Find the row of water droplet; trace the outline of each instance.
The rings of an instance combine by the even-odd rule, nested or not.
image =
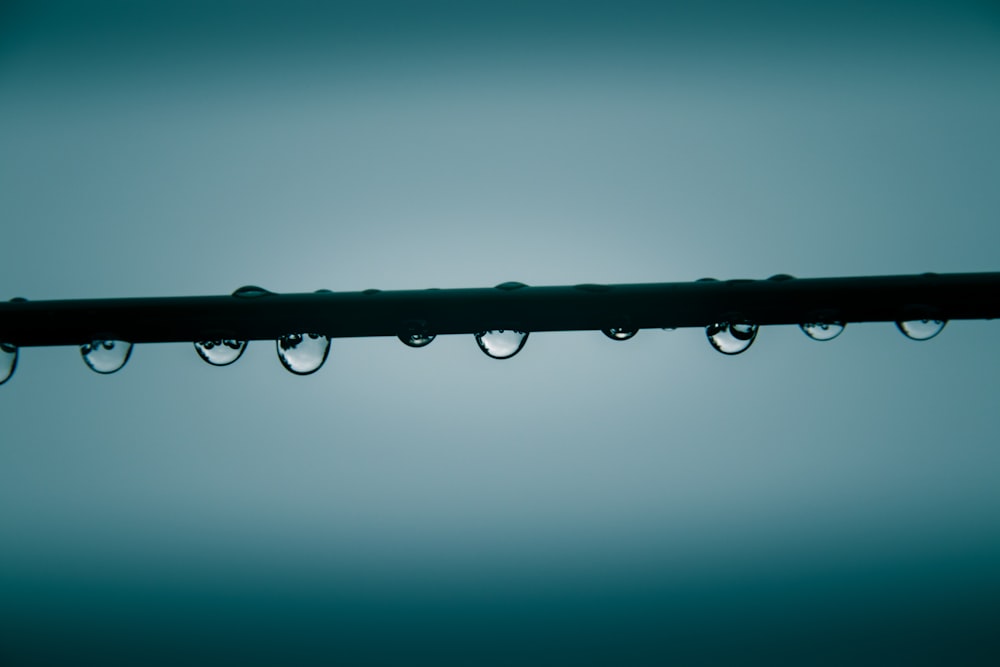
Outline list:
[[[284,368],[295,375],[309,375],[320,369],[328,357],[331,339],[321,334],[306,333],[281,336],[276,342],[277,355]],[[89,368],[100,374],[111,374],[123,368],[131,356],[133,344],[115,340],[97,340],[80,346],[81,357]],[[759,327],[755,324],[744,322],[720,322],[706,327],[706,335],[713,348],[727,356],[745,352],[755,340]],[[529,333],[515,330],[491,330],[475,334],[476,343],[487,356],[497,359],[513,358],[524,346]],[[246,349],[247,341],[227,339],[194,342],[194,347],[200,357],[212,366],[227,366],[238,360]],[[933,338],[945,327],[946,320],[920,319],[896,322],[900,331],[910,339],[921,341]],[[839,336],[846,326],[842,321],[803,323],[800,327],[807,336],[818,341],[829,341]],[[0,341],[0,384],[5,383],[13,374],[17,367],[18,347]],[[437,337],[423,332],[398,336],[402,342],[411,347],[425,347]],[[609,328],[602,332],[612,340],[625,341],[636,335],[638,328]]]

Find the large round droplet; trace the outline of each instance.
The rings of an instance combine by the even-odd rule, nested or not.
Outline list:
[[[18,347],[12,344],[0,342],[0,386],[11,378],[15,371],[18,359]]]
[[[328,337],[313,333],[308,334],[291,334],[281,337],[276,341],[278,357],[284,367],[290,372],[300,375],[307,375],[315,372],[322,366],[326,359],[330,348],[330,341]]]
[[[194,343],[194,347],[201,358],[208,363],[215,366],[225,366],[233,363],[241,357],[247,346],[247,342],[230,339],[222,340],[200,341]]]
[[[834,339],[842,333],[846,325],[841,322],[813,322],[811,323],[804,323],[800,325],[801,330],[809,337],[814,340],[821,341],[828,341]]]
[[[724,354],[731,355],[739,354],[749,348],[755,339],[758,329],[758,325],[746,323],[729,323],[725,322],[709,325],[706,329],[706,334],[710,342],[715,349]]]
[[[627,340],[636,335],[638,329],[624,328],[608,328],[601,331],[609,338],[620,341]]]
[[[240,298],[255,298],[272,295],[275,293],[258,286],[248,285],[239,288],[232,293],[232,296]]]
[[[934,337],[942,331],[948,320],[924,319],[917,320],[899,321],[895,323],[899,329],[904,335],[913,340],[922,341],[930,339]]]
[[[132,343],[116,340],[98,340],[82,345],[80,349],[83,359],[89,368],[100,374],[111,374],[121,369],[129,360],[133,347]]]
[[[413,334],[398,335],[399,340],[408,346],[416,348],[423,347],[431,343],[435,339],[436,335],[431,335],[415,333]]]
[[[492,330],[479,333],[475,335],[478,345],[485,354],[496,359],[507,359],[518,353],[523,348],[529,333],[512,330]]]

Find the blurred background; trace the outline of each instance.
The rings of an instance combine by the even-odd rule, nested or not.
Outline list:
[[[538,334],[510,361],[489,360],[470,337],[440,337],[425,349],[409,349],[394,339],[337,339],[323,370],[304,378],[284,371],[271,344],[256,341],[231,368],[210,368],[189,345],[140,345],[119,374],[98,377],[71,348],[23,348],[17,373],[0,391],[0,656],[6,664],[162,663],[383,664],[995,664],[1000,655],[1000,464],[996,322],[953,322],[933,341],[908,341],[890,324],[854,324],[829,344],[811,341],[795,327],[766,327],[746,354],[725,358],[697,330],[645,331],[619,344],[594,331]],[[997,270],[1000,198],[1000,13],[993,2],[853,2],[803,9],[793,3],[395,2],[35,0],[0,4],[0,299],[224,294],[245,283],[283,291],[480,287],[513,279],[534,285],[765,277],[780,272],[806,277]]]

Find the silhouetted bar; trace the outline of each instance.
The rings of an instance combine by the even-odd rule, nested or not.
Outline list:
[[[97,339],[115,339],[138,343],[194,341],[223,339],[264,340],[291,333],[318,333],[333,337],[395,336],[411,333],[457,334],[507,328],[530,332],[633,328],[702,327],[719,322],[744,321],[765,325],[825,321],[862,322],[925,319],[990,319],[1000,316],[1000,273],[955,274],[796,279],[778,276],[767,280],[739,280],[669,283],[532,287],[509,283],[494,288],[271,294],[256,297],[216,296],[63,300],[0,303],[0,340],[20,346],[77,345]]]

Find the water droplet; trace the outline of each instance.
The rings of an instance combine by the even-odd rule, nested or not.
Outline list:
[[[711,277],[704,277],[696,280],[695,282],[719,282],[718,279]]]
[[[300,375],[306,375],[316,372],[322,366],[326,359],[330,348],[330,341],[328,337],[313,333],[308,334],[290,334],[279,338],[276,342],[278,357],[284,367],[290,372]]]
[[[12,344],[0,342],[0,386],[12,377],[16,369],[18,358],[18,347]]]
[[[495,288],[500,290],[511,291],[526,287],[528,286],[523,283],[514,281],[509,281],[496,285]]]
[[[946,324],[948,320],[926,319],[916,319],[918,320],[899,321],[895,323],[899,329],[904,335],[913,340],[922,341],[931,339],[941,332]]]
[[[203,341],[193,343],[194,347],[201,358],[208,363],[214,366],[225,366],[233,363],[241,357],[247,346],[247,342],[231,339]]]
[[[715,349],[724,354],[733,355],[743,352],[749,348],[755,339],[758,329],[757,325],[746,323],[729,323],[725,322],[711,325],[706,328],[706,334],[710,342]]]
[[[232,296],[242,298],[255,298],[272,295],[275,293],[260,287],[251,285],[247,285],[239,288],[232,293]]]
[[[810,323],[804,323],[800,325],[801,330],[810,338],[819,341],[828,341],[834,339],[842,333],[845,327],[844,322],[812,322]]]
[[[795,277],[788,274],[781,273],[770,276],[767,280],[772,281],[776,281],[780,282],[792,280],[795,280]]]
[[[423,347],[431,343],[435,339],[436,335],[429,335],[416,333],[414,334],[398,335],[399,340],[408,346],[416,348]]]
[[[479,333],[475,335],[476,341],[484,353],[493,358],[500,359],[507,359],[518,353],[523,347],[528,337],[528,333],[514,330],[492,330]]]
[[[420,319],[411,319],[402,321],[400,331],[405,332],[398,334],[399,340],[410,347],[423,347],[431,343],[437,337],[433,334],[429,333],[428,323],[424,320]]]
[[[376,295],[382,292],[381,291],[380,289],[370,288],[362,291],[362,294],[369,295]]]
[[[27,303],[28,301],[29,300],[23,297],[15,297],[10,299],[9,303]]]
[[[82,345],[80,349],[83,359],[89,368],[100,374],[111,374],[121,369],[129,360],[133,347],[132,343],[115,340],[98,340]]]
[[[618,328],[610,328],[608,329],[603,329],[602,332],[611,339],[621,341],[631,339],[638,331],[638,329]]]

